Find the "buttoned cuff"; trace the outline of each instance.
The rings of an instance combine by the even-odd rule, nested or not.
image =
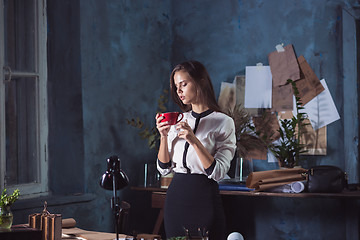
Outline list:
[[[215,159],[214,161],[209,168],[205,169],[205,171],[208,176],[211,175],[215,167],[216,163]]]
[[[171,167],[171,161],[167,162],[169,163],[165,163],[161,162],[158,158],[157,162],[158,160],[158,165],[163,169],[167,169]]]

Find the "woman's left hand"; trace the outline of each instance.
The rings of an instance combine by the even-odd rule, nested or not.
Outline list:
[[[197,140],[197,139],[191,128],[187,122],[187,120],[180,122],[176,125],[176,129],[180,132],[178,132],[178,137],[184,139],[191,145]]]

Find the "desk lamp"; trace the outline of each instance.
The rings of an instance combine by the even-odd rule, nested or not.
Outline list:
[[[118,240],[119,232],[118,227],[118,223],[120,212],[120,208],[119,199],[117,196],[117,190],[123,189],[124,188],[128,185],[129,181],[128,177],[127,176],[120,168],[120,158],[117,156],[112,156],[107,159],[107,168],[106,172],[102,175],[100,182],[100,186],[105,189],[108,190],[112,190],[113,192],[113,196],[111,200],[111,208],[113,209],[115,220],[115,224],[116,240]]]

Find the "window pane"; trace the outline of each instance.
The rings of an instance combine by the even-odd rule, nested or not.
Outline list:
[[[15,78],[11,80],[11,82],[7,83],[5,89],[6,133],[6,183],[9,185],[36,182],[38,181],[38,147],[36,133],[37,129],[36,108],[36,78]]]
[[[33,72],[36,70],[35,61],[35,53],[36,49],[35,40],[36,33],[35,28],[36,24],[35,17],[35,0],[5,0],[4,8],[5,6],[5,65],[11,67],[12,71],[18,71]]]

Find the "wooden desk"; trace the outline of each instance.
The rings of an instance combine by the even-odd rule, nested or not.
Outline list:
[[[261,197],[272,197],[295,198],[316,198],[339,199],[360,199],[360,191],[345,191],[341,193],[285,193],[263,192],[258,192],[250,191],[252,192],[240,191],[235,191],[221,190],[219,194],[226,196],[240,196],[256,198]],[[165,188],[143,187],[132,187],[131,189],[139,191],[146,191],[151,192],[151,204],[152,208],[156,208],[160,209],[158,217],[155,225],[153,230],[153,234],[159,234],[159,230],[163,221],[164,209],[163,209],[166,197],[166,193],[167,189]]]
[[[302,198],[329,198],[352,199],[360,199],[360,190],[355,191],[351,191],[345,190],[341,193],[305,193],[307,192],[301,193],[281,193],[269,192],[241,191],[237,191],[221,190],[220,193],[222,195],[244,196],[251,197],[279,197]],[[143,187],[131,187],[131,189],[141,191],[147,191],[158,194],[166,194],[167,188]],[[159,208],[159,203],[156,203],[157,208]]]
[[[15,240],[19,239],[26,240],[41,240],[42,238],[42,231],[37,229],[31,228],[27,226],[23,225],[13,225],[10,230],[0,230],[0,239],[3,240]]]
[[[160,209],[159,212],[154,228],[152,233],[155,234],[159,234],[160,228],[162,224],[164,215],[164,207],[166,196],[166,191],[153,191],[152,193],[151,200],[151,204],[152,208],[156,208]]]
[[[3,240],[42,240],[42,231],[34,228],[30,228],[28,224],[21,224],[17,225],[13,225],[10,230],[4,230],[0,229],[0,239]],[[62,228],[62,239],[67,240],[83,238],[87,240],[113,240],[117,237],[115,233],[111,233],[91,231],[81,229],[74,227],[69,228]],[[128,235],[119,234],[119,238],[126,239],[133,239],[133,237]]]
[[[221,196],[222,195],[244,196],[253,197],[278,197],[299,198],[322,198],[343,199],[360,199],[360,191],[347,191],[345,190],[341,193],[305,193],[307,192],[301,193],[286,193],[264,192],[258,192],[250,191],[252,192],[238,191],[220,191]]]
[[[154,226],[152,234],[159,234],[161,226],[163,222],[164,212],[164,207],[166,196],[166,194],[167,188],[147,187],[131,187],[131,189],[140,191],[144,191],[151,192],[151,207],[154,208],[159,209],[159,213],[157,217],[157,219]]]
[[[65,240],[76,239],[80,239],[76,237],[79,237],[84,238],[88,240],[113,240],[117,237],[115,233],[97,232],[93,231],[89,231],[74,227],[75,228],[63,228],[62,231],[63,237],[61,238]],[[119,234],[119,238],[125,239],[127,238],[132,239],[132,237],[127,235],[121,234]]]

